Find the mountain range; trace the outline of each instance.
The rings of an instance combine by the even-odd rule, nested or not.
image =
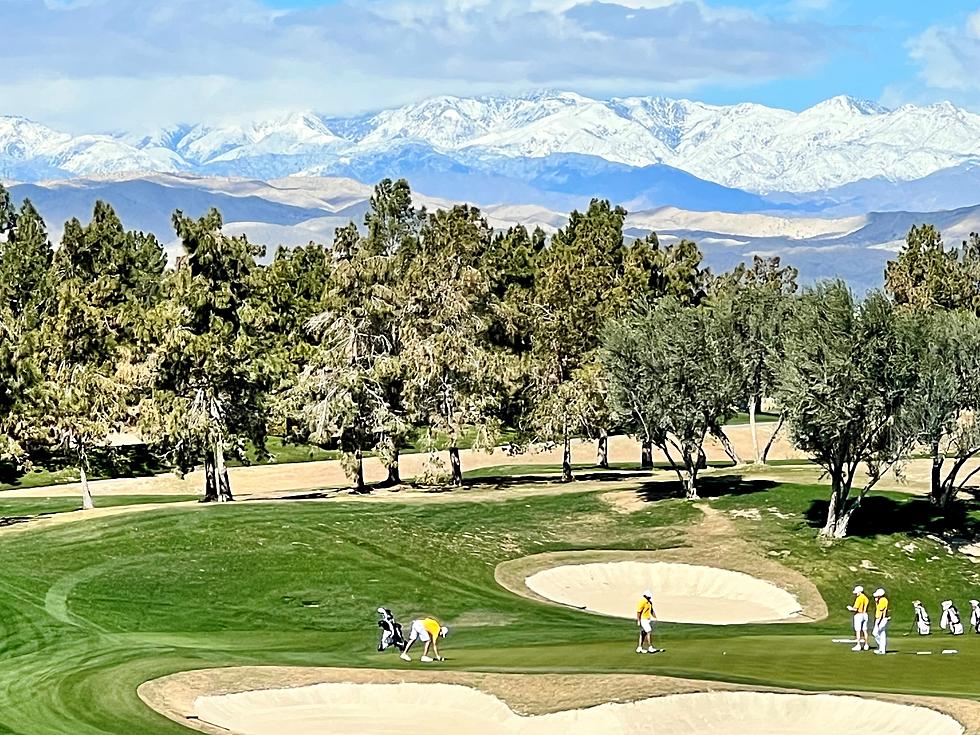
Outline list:
[[[19,200],[29,196],[45,217],[56,240],[67,218],[87,219],[97,198],[111,202],[129,227],[153,232],[173,250],[170,214],[176,208],[195,216],[216,205],[225,215],[226,229],[272,246],[331,241],[335,228],[363,218],[373,184],[383,177],[405,177],[411,182],[418,203],[432,208],[463,201],[480,205],[492,225],[501,228],[519,223],[551,231],[563,225],[569,212],[598,195],[628,207],[630,235],[656,231],[667,241],[686,237],[698,241],[712,267],[726,268],[755,254],[778,255],[801,270],[803,281],[842,276],[860,290],[880,285],[882,268],[912,224],[932,221],[954,243],[980,227],[980,116],[947,103],[887,109],[870,102],[838,96],[798,113],[750,104],[723,106],[662,98],[591,99],[574,93],[546,91],[518,97],[438,98],[351,119],[300,112],[239,125],[182,124],[139,135],[128,133],[68,134],[22,118],[0,116],[0,178]]]
[[[134,173],[182,173],[270,180],[287,176],[343,176],[370,183],[384,176],[404,176],[429,195],[461,197],[477,203],[522,202],[563,209],[600,194],[634,209],[669,205],[704,211],[798,211],[844,215],[891,207],[949,209],[975,203],[963,200],[965,187],[980,183],[980,116],[946,103],[890,109],[848,97],[835,97],[798,113],[754,104],[722,106],[658,97],[636,97],[599,100],[568,92],[546,91],[517,97],[439,97],[370,115],[344,119],[303,112],[237,125],[190,124],[167,127],[148,134],[68,134],[22,118],[0,116],[0,179],[25,182]],[[933,177],[926,189],[914,183]]]

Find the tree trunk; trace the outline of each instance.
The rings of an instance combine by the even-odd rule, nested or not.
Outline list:
[[[641,469],[650,470],[654,469],[653,454],[653,443],[649,440],[644,440],[641,444]]]
[[[83,441],[80,437],[78,440],[78,448],[80,475],[80,479],[82,498],[82,510],[91,510],[95,507],[88,480],[87,471],[87,455]]]
[[[572,473],[571,456],[571,438],[567,429],[564,433],[563,442],[562,477],[562,483],[572,482],[575,479]]]
[[[945,459],[941,453],[939,443],[934,441],[931,448],[932,452],[932,460],[930,486],[930,499],[933,505],[943,508],[944,502],[945,489],[943,486],[942,469]]]
[[[233,500],[228,473],[225,465],[223,448],[221,440],[215,441],[214,456],[215,483],[217,487],[217,502],[228,502]]]
[[[686,499],[691,500],[698,500],[699,498],[696,485],[696,475],[690,472],[689,472],[684,475],[683,487]]]
[[[849,493],[844,487],[840,479],[834,477],[832,492],[828,507],[828,513],[826,522],[820,533],[823,537],[840,539],[846,537],[849,524],[854,512],[858,508],[858,503],[852,503],[849,508],[847,501]]]
[[[727,456],[737,465],[741,464],[741,461],[729,437],[727,436],[722,428],[718,427],[711,432],[714,437],[720,442]]]
[[[596,465],[600,468],[605,469],[609,469],[608,448],[608,435],[606,429],[601,429],[600,432],[597,443],[597,456]]]
[[[352,479],[353,488],[351,489],[356,493],[361,493],[365,492],[365,485],[363,467],[363,457],[361,449],[359,447],[354,453],[355,462],[354,475]]]
[[[218,499],[218,494],[213,451],[207,450],[204,457],[205,487],[205,493],[202,502],[206,503],[211,502],[216,502]]]
[[[762,461],[759,446],[757,430],[756,412],[757,408],[757,396],[752,396],[749,403],[748,410],[754,462],[758,463]]]
[[[762,464],[766,464],[768,455],[780,431],[784,424],[785,417],[781,414],[779,420],[762,453],[761,460]]]
[[[451,468],[452,484],[458,487],[462,486],[463,482],[463,478],[459,448],[454,446],[449,449],[449,452]]]
[[[393,486],[401,484],[401,480],[399,462],[399,450],[395,448],[392,460],[388,467],[388,473],[387,484]]]

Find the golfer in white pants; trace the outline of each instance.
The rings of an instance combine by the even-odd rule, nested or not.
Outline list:
[[[868,625],[869,617],[868,613],[869,601],[868,597],[864,593],[864,588],[859,585],[854,587],[853,592],[855,599],[853,604],[847,607],[853,614],[853,625],[856,638],[856,645],[851,649],[854,651],[865,651],[869,650],[868,636]]]
[[[410,635],[405,648],[399,657],[403,660],[410,663],[411,659],[408,653],[417,640],[421,640],[423,644],[423,653],[419,660],[424,663],[430,663],[434,661],[443,661],[444,659],[439,653],[437,640],[448,635],[449,629],[441,624],[434,618],[429,617],[413,620],[410,627]],[[430,647],[435,657],[430,656]]]
[[[872,634],[878,645],[878,649],[874,652],[879,655],[884,655],[887,651],[887,629],[890,622],[890,614],[889,601],[883,588],[878,588],[873,594],[876,603],[875,612],[875,621]]]

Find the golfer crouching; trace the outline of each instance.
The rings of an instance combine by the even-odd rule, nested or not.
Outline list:
[[[416,640],[420,640],[424,643],[423,653],[419,660],[424,663],[429,663],[435,660],[441,661],[445,659],[439,654],[437,639],[448,635],[449,629],[441,625],[435,618],[427,617],[428,618],[412,620],[409,639],[400,657],[403,661],[412,661],[408,653]],[[430,646],[434,657],[430,656]]]

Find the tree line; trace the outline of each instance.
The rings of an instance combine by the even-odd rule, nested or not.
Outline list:
[[[608,466],[607,437],[623,431],[639,439],[642,467],[651,468],[658,451],[676,474],[687,498],[696,498],[708,437],[718,440],[735,463],[742,463],[723,427],[739,411],[749,412],[754,462],[763,462],[784,423],[794,442],[822,465],[833,482],[824,534],[842,537],[865,496],[889,469],[921,450],[932,454],[932,500],[947,508],[975,473],[966,469],[980,450],[980,431],[973,419],[980,395],[980,238],[950,251],[933,227],[912,228],[904,249],[886,269],[886,289],[857,300],[842,282],[827,282],[799,292],[796,271],[769,257],[714,275],[694,242],[661,243],[656,235],[628,236],[625,209],[597,199],[552,235],[520,226],[495,231],[478,209],[464,204],[433,212],[414,206],[408,182],[384,180],[376,186],[363,222],[338,229],[332,244],[279,249],[264,265],[265,248],[224,232],[220,214],[213,210],[197,220],[176,211],[172,222],[183,249],[172,268],[155,236],[127,230],[109,205],[99,201],[88,224],[70,220],[56,249],[31,202],[16,206],[0,186],[0,439],[5,460],[24,463],[36,447],[56,447],[73,458],[81,474],[84,507],[93,506],[87,480],[88,453],[120,429],[135,430],[180,473],[204,466],[206,501],[230,500],[227,457],[245,461],[249,444],[263,457],[269,433],[339,450],[354,489],[364,490],[363,456],[375,452],[388,469],[388,483],[400,483],[399,456],[413,436],[449,447],[449,482],[462,484],[461,443],[493,449],[506,429],[515,450],[537,443],[563,447],[562,481],[572,481],[571,441],[578,436],[596,441],[598,466]],[[779,408],[779,424],[765,445],[759,441],[754,417],[765,398]]]

